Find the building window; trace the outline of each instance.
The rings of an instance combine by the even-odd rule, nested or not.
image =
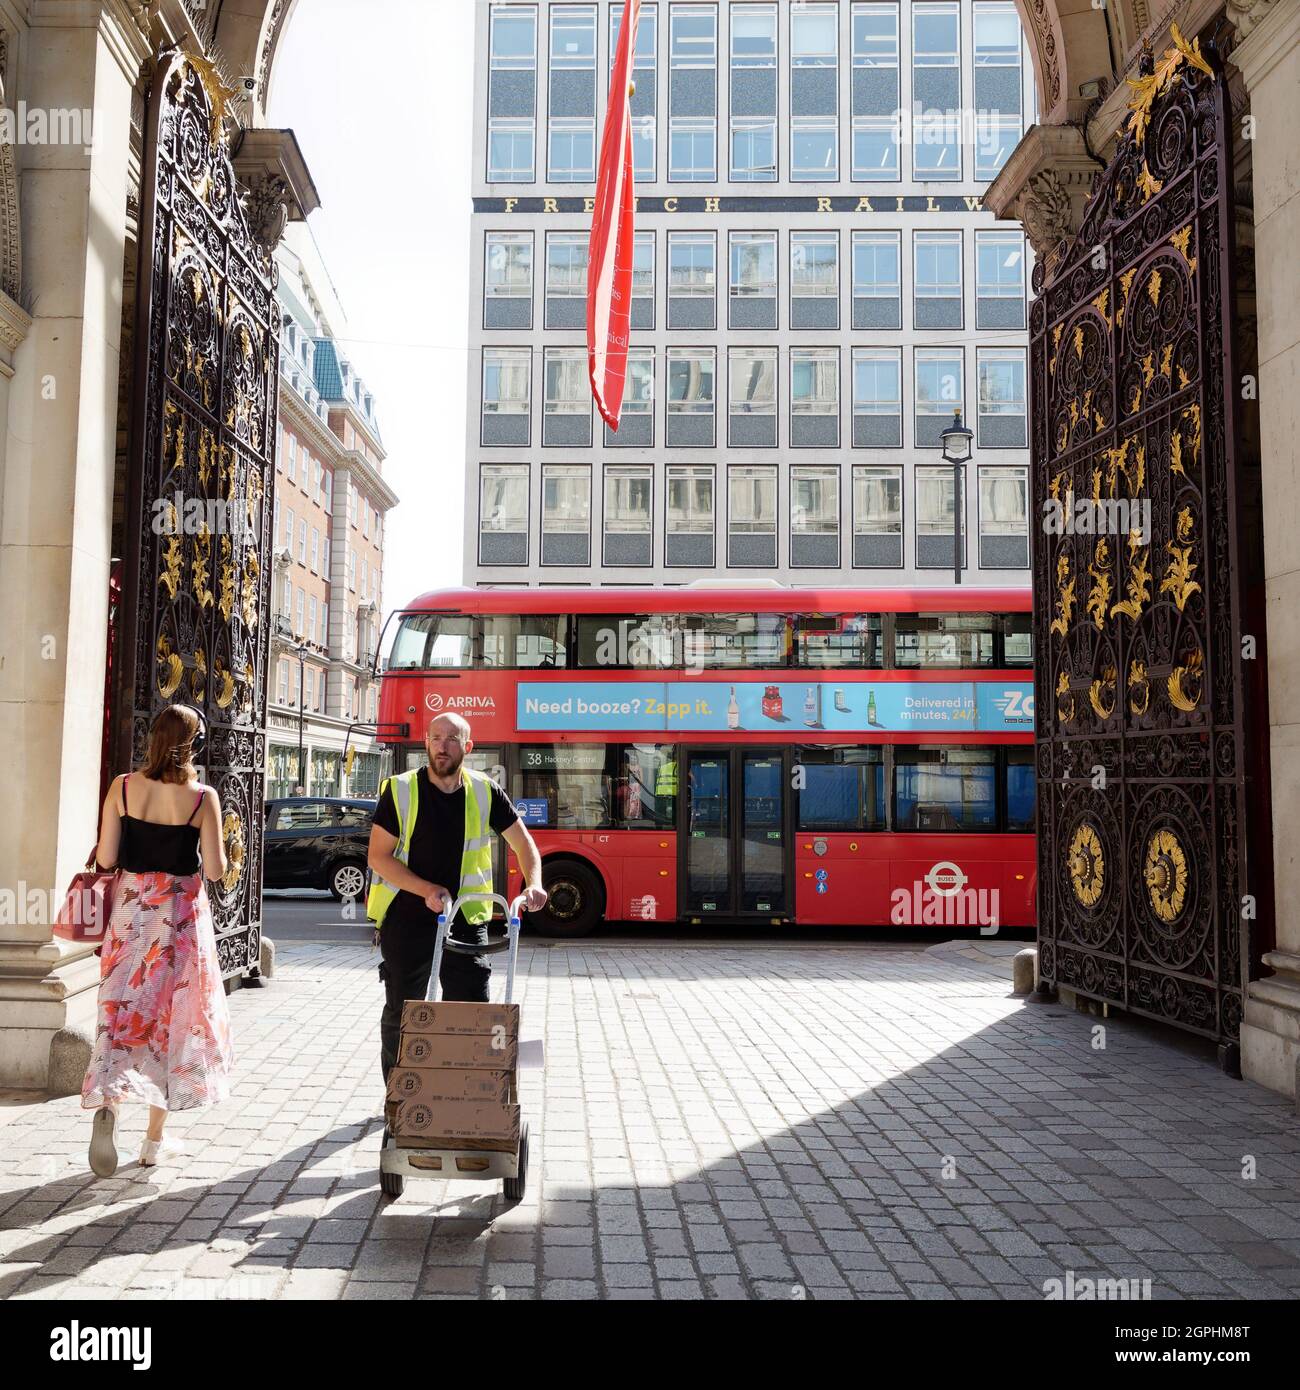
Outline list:
[[[857,568],[901,567],[903,562],[902,473],[901,468],[854,465],[853,473],[853,566]]]
[[[606,426],[604,437],[605,447],[649,447],[653,446],[654,378],[654,348],[631,348],[628,356],[619,429],[616,433]]]
[[[792,466],[790,472],[790,566],[797,567],[835,568],[839,566],[839,470],[835,467]]]
[[[287,706],[288,702],[289,673],[288,662],[282,658],[278,663],[278,703],[282,706]]]
[[[919,329],[960,328],[962,324],[962,235],[960,231],[946,232],[915,232],[914,237],[914,326]]]
[[[528,558],[528,465],[488,465],[481,467],[480,496],[479,563],[483,565],[524,565]]]
[[[298,549],[297,558],[299,563],[305,565],[307,560],[307,525],[305,520],[299,520],[298,543]]]
[[[656,176],[657,46],[657,6],[652,3],[641,5],[633,56],[633,75],[635,90],[630,101],[634,174],[636,182],[653,182]],[[611,70],[618,45],[624,6],[616,3],[610,10],[609,50]]]
[[[314,641],[317,633],[318,613],[318,601],[316,595],[311,595],[309,606],[309,621],[305,633],[307,640]]]
[[[284,472],[284,449],[285,431],[282,426],[277,429],[276,454],[276,472]]]
[[[667,352],[668,384],[666,443],[668,447],[714,447],[715,375],[715,353],[713,349],[669,348]]]
[[[634,329],[653,330],[655,323],[655,234],[652,230],[635,232],[632,279],[632,298],[630,326]]]
[[[668,329],[714,329],[716,314],[716,238],[714,233],[668,233]]]
[[[552,5],[550,11],[550,38],[548,140],[547,175],[550,182],[591,182],[595,176],[596,50],[596,13],[593,5],[570,6]]]
[[[742,4],[730,8],[730,39],[731,43],[730,86],[731,99],[730,178],[736,182],[772,182],[777,178],[777,7],[772,4]]]
[[[919,447],[942,447],[942,430],[951,424],[955,411],[964,409],[963,372],[963,355],[961,349],[917,349],[915,359],[915,444]]]
[[[838,233],[793,233],[790,238],[791,258],[791,329],[835,329],[838,325]]]
[[[303,493],[310,498],[311,492],[312,465],[313,461],[308,449],[304,443],[302,454],[301,486]]]
[[[545,301],[545,328],[550,329],[568,329],[585,328],[588,267],[588,235],[584,233],[551,233],[546,238],[547,253]]]
[[[482,440],[483,445],[526,445],[529,440],[530,386],[531,352],[527,349],[504,349],[484,348],[483,353]]]
[[[488,183],[532,183],[534,176],[534,119],[537,112],[537,10],[530,6],[492,6],[488,92]]]
[[[713,6],[694,4],[673,4],[670,9],[669,138],[669,181],[715,181],[717,176],[716,131],[717,12]]]
[[[295,435],[289,433],[287,454],[288,460],[287,475],[289,482],[296,482],[297,472],[297,440]]]
[[[834,181],[838,179],[838,4],[804,3],[791,9],[791,87],[790,91],[791,137],[791,181]]]
[[[318,528],[313,527],[311,535],[311,552],[310,567],[313,573],[319,573],[319,550],[320,536]]]
[[[760,447],[775,448],[777,444],[776,386],[777,349],[773,348],[730,348],[728,354],[729,398],[728,445],[732,448]]]
[[[916,568],[954,569],[954,512],[953,467],[949,465],[932,466],[925,465],[915,468],[916,506]],[[961,469],[963,498],[961,539],[961,564],[965,569],[965,558],[968,508],[965,503],[967,467]]]
[[[603,563],[607,566],[649,566],[653,564],[652,506],[651,500],[653,473],[649,466],[617,466],[606,467],[604,489],[604,536]]]
[[[913,174],[918,181],[960,179],[961,173],[959,133],[960,86],[958,5],[954,3],[918,3],[913,5]]]
[[[853,446],[868,448],[901,447],[902,441],[901,351],[897,349],[853,349]]]
[[[776,277],[777,241],[775,233],[759,232],[732,232],[729,239],[729,257],[730,265],[728,326],[732,329],[775,329],[777,325],[777,298]]]
[[[587,465],[544,465],[542,472],[542,510],[541,563],[545,566],[586,566],[590,564],[591,470]]]
[[[853,326],[855,330],[901,329],[901,297],[900,282],[901,234],[897,232],[854,232],[853,237]]]
[[[667,500],[665,558],[665,566],[710,569],[714,567],[714,470],[710,467],[668,466],[667,471]]]
[[[348,589],[351,593],[356,591],[356,552],[349,546],[347,552],[347,581]]]
[[[294,514],[292,508],[285,508],[285,520],[284,543],[286,550],[292,547],[294,532]]]
[[[791,406],[790,447],[838,447],[839,353],[835,348],[791,349]]]
[[[777,468],[769,466],[733,467],[728,470],[728,567],[775,567],[777,563]]]
[[[330,576],[330,543],[327,537],[322,540],[322,573],[328,579]]]
[[[593,182],[595,175],[595,118],[564,119],[552,117],[549,124],[548,141],[548,177],[550,182]]]
[[[304,635],[305,591],[300,587],[296,589],[295,602],[295,610],[294,635],[300,637]]]
[[[1019,349],[979,349],[977,353],[978,400],[979,408],[977,438],[979,446],[989,448],[1022,448],[1027,446],[1025,352]]]
[[[545,349],[545,393],[542,442],[544,446],[591,447],[592,402],[586,350],[581,348]]]
[[[1022,468],[982,467],[978,470],[979,490],[979,565],[983,568],[1027,568],[1029,564],[1028,509],[1028,471]]]
[[[328,603],[322,602],[320,610],[320,616],[318,632],[318,644],[323,648],[327,646],[328,640]]]
[[[897,4],[854,4],[852,15],[853,55],[852,88],[852,178],[856,181],[896,181],[899,177],[899,135],[897,115],[901,105],[899,55],[899,16]]]
[[[1025,260],[1023,235],[1017,232],[976,232],[976,329],[1025,328]]]
[[[983,0],[973,6],[975,141],[975,178],[984,181],[994,179],[1019,140],[1023,129],[1023,106],[1021,92],[1021,26],[1014,4],[1003,0],[993,3]]]
[[[484,325],[488,328],[526,329],[532,327],[532,282],[533,238],[530,233],[488,233],[485,247],[484,308]]]

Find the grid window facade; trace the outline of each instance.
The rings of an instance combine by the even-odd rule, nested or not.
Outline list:
[[[716,5],[670,4],[669,15],[669,182],[714,182],[717,178],[717,87],[718,17]]]
[[[854,568],[901,568],[904,560],[903,527],[902,468],[855,464],[853,471],[853,547],[852,564]]]
[[[1029,568],[1028,499],[1028,470],[1016,467],[981,467],[978,471],[979,491],[979,564],[981,568]]]
[[[729,567],[775,568],[777,564],[777,469],[773,466],[734,466],[728,469],[728,548],[727,563]]]
[[[591,468],[587,465],[543,465],[542,478],[541,563],[544,566],[587,567],[591,560]]]
[[[647,567],[653,565],[653,469],[648,466],[611,465],[606,467],[604,479],[603,544],[603,563],[608,566]]]
[[[710,466],[671,466],[667,468],[667,498],[665,544],[665,565],[671,568],[712,568],[715,562],[714,547],[715,524],[714,489],[714,469]]]
[[[777,448],[777,349],[773,347],[733,348],[728,352],[729,403],[728,426],[728,446],[732,448]]]
[[[526,464],[489,464],[481,467],[479,545],[480,563],[515,566],[528,564],[529,468]]]
[[[775,329],[777,325],[777,237],[774,232],[745,231],[729,233],[729,266],[728,329]]]

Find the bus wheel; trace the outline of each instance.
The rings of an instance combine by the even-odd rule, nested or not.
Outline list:
[[[561,860],[543,865],[543,883],[548,895],[547,903],[540,912],[528,914],[529,923],[542,935],[556,937],[577,937],[589,934],[601,923],[604,907],[604,893],[599,878],[588,866],[573,860]]]

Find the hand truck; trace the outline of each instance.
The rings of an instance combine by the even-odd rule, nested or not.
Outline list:
[[[514,1203],[523,1199],[527,1179],[529,1126],[521,1120],[518,1149],[504,1152],[469,1149],[398,1148],[395,1136],[385,1127],[380,1159],[381,1190],[386,1196],[397,1197],[403,1193],[406,1179],[483,1180],[503,1179],[503,1195]],[[437,1002],[441,961],[444,949],[465,955],[508,954],[504,1003],[512,1003],[524,893],[511,903],[502,895],[480,892],[462,894],[438,916],[436,941],[426,1001]],[[506,911],[506,935],[482,944],[458,941],[450,936],[450,928],[463,903],[469,900],[490,900]]]

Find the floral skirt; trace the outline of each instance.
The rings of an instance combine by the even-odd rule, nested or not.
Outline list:
[[[228,1097],[233,1060],[228,1009],[216,952],[213,919],[202,876],[122,872],[102,950],[97,1029],[93,1056],[82,1087],[82,1106],[95,1109],[111,1101],[137,1101],[174,1111],[214,1104]]]

